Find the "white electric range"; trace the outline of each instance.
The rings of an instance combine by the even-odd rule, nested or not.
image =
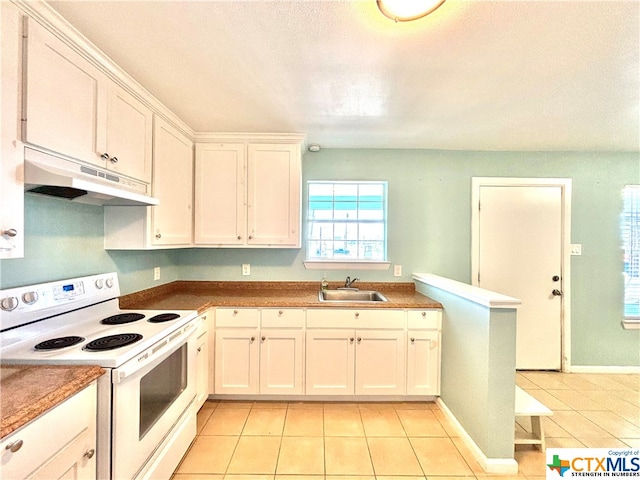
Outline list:
[[[0,361],[4,364],[99,365],[108,371],[98,379],[97,479],[168,479],[195,436],[195,410],[192,406],[196,395],[196,358],[195,337],[197,312],[190,310],[124,310],[119,308],[120,289],[117,274],[109,273],[9,289],[0,291]]]

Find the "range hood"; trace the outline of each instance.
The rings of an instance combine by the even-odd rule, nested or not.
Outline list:
[[[83,164],[25,147],[24,172],[24,191],[45,195],[65,198],[76,202],[96,205],[119,206],[153,206],[159,204],[159,199],[146,195],[148,184],[126,178],[108,170]]]

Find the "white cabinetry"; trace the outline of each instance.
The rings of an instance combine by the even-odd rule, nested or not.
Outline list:
[[[152,195],[160,200],[160,204],[153,207],[105,207],[105,249],[145,249],[190,246],[192,238],[193,165],[193,142],[160,117],[156,116],[154,124],[154,145]]]
[[[256,309],[231,309],[224,308],[216,310],[215,373],[215,394],[303,394],[303,345],[304,311],[299,309],[264,309],[260,312]]]
[[[195,180],[195,245],[218,247],[267,247],[300,248],[301,166],[301,143],[246,143],[196,143]]]
[[[17,480],[22,479],[41,479],[45,480],[66,479],[96,479],[96,381],[89,386],[18,430],[3,439],[0,445],[2,478]]]
[[[22,18],[16,7],[9,2],[0,2],[0,43],[2,47],[2,54],[0,58],[0,68],[2,75],[0,82],[0,104],[3,110],[0,118],[0,259],[24,257],[24,189],[22,178],[23,148],[19,141],[20,135],[20,97],[19,82],[21,65],[20,48]]]
[[[353,330],[324,329],[306,330],[306,395],[350,395],[354,394],[355,334]]]
[[[381,308],[348,309],[324,307],[303,309],[287,308],[216,308],[214,394],[252,395],[341,396],[412,396],[416,397],[437,396],[440,392],[440,355],[441,313],[439,309],[415,310],[402,310]]]
[[[440,395],[440,364],[441,310],[409,310],[408,315],[407,348],[407,395]]]
[[[209,389],[209,370],[210,362],[209,335],[210,323],[208,311],[199,316],[198,321],[197,342],[196,346],[197,352],[197,364],[196,407],[198,409],[204,404],[208,397]]]
[[[386,309],[374,310],[308,309],[307,317],[306,348],[306,395],[365,395],[369,394],[400,395],[405,393],[405,341],[406,315],[403,311]]]
[[[22,137],[24,142],[86,162],[94,164],[147,183],[151,182],[152,140],[152,111],[110,79],[87,59],[35,21],[29,19],[26,27],[27,43],[23,74],[24,91]]]
[[[304,364],[304,332],[305,314],[303,309],[262,309],[261,313],[260,352],[260,394],[303,394]]]
[[[215,394],[257,394],[259,390],[259,343],[258,339],[259,331],[259,309],[233,309],[221,308],[216,310],[215,351]]]

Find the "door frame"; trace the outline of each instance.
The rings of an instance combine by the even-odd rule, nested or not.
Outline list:
[[[505,186],[561,187],[561,219],[562,223],[561,228],[562,241],[561,250],[562,289],[563,293],[561,304],[561,371],[571,371],[571,235],[571,212],[572,178],[536,178],[504,177],[472,177],[471,232],[471,271],[472,285],[478,286],[479,264],[479,233],[480,221],[479,214],[480,188],[490,186],[498,187]]]

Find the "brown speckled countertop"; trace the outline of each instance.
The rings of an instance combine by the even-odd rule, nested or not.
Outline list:
[[[13,365],[1,364],[0,369],[0,390],[1,394],[0,405],[1,418],[0,429],[0,439],[6,436],[84,388],[104,373],[104,369],[96,366],[62,366],[28,365]]]
[[[120,297],[120,307],[124,309],[188,309],[202,312],[211,307],[220,306],[239,307],[332,308],[442,308],[441,304],[415,291],[415,284],[410,282],[398,283],[385,283],[359,282],[355,285],[362,290],[378,290],[387,298],[388,302],[363,303],[359,302],[320,302],[318,298],[319,282],[232,282],[210,281],[175,281],[163,285]],[[343,285],[331,282],[329,288],[334,289]]]

